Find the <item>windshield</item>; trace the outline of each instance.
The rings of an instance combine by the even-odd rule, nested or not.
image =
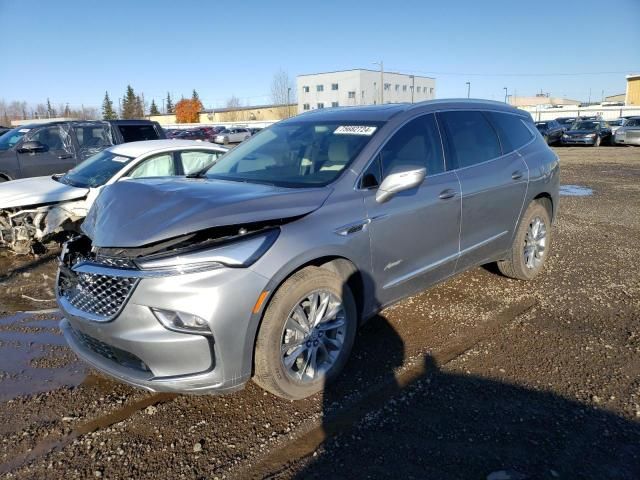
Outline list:
[[[543,129],[547,127],[547,123],[536,123],[536,127],[539,129]]]
[[[27,128],[16,128],[6,132],[2,135],[0,135],[0,150],[7,150],[11,148],[20,141],[20,139],[31,129]]]
[[[613,120],[609,121],[609,125],[614,126],[620,126],[623,124],[624,120],[622,119],[616,119],[618,120]]]
[[[640,125],[640,118],[633,118],[628,120],[627,120],[624,125],[626,127],[639,127]]]
[[[336,179],[362,150],[379,127],[380,123],[365,123],[351,124],[327,122],[315,123],[307,122],[275,124],[229,152],[207,171],[207,178],[268,184],[285,187],[311,187],[327,185]]]
[[[591,121],[579,121],[581,122],[577,122],[572,125],[571,130],[595,130],[599,126],[599,122]]]
[[[60,182],[76,187],[87,188],[98,187],[103,185],[107,182],[117,173],[134,159],[132,157],[117,155],[108,150],[105,150],[88,158],[59,179]]]
[[[568,125],[572,124],[575,120],[574,118],[568,118],[566,119],[558,119],[557,121],[562,124],[564,125]]]

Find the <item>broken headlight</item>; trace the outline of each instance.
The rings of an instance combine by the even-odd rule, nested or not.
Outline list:
[[[160,271],[178,274],[208,270],[225,267],[248,267],[254,263],[273,245],[279,234],[279,229],[272,229],[259,234],[251,235],[220,246],[188,250],[168,255],[143,257],[135,261],[140,269],[148,271]]]

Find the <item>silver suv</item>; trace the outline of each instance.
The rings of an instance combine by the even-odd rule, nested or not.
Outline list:
[[[82,228],[85,234],[70,241],[63,250],[57,287],[59,303],[66,317],[60,324],[71,347],[92,366],[127,383],[154,391],[229,392],[251,379],[280,398],[301,399],[319,391],[345,367],[359,324],[386,306],[467,269],[494,261],[506,276],[529,281],[540,272],[549,251],[552,224],[558,204],[559,164],[527,114],[497,102],[457,100],[317,110],[277,123],[221,157],[213,167],[191,178],[123,180],[105,189],[94,204]]]

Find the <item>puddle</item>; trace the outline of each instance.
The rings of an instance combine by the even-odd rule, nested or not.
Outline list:
[[[559,190],[560,196],[590,196],[593,194],[593,190],[587,187],[576,185],[561,185]]]
[[[88,368],[78,360],[68,347],[57,326],[61,316],[58,312],[45,314],[31,314],[23,313],[0,317],[0,401],[4,401],[20,396],[50,391],[65,386],[76,386],[83,382],[86,377]]]

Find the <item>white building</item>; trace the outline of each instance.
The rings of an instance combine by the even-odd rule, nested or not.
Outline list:
[[[301,75],[297,75],[297,89],[298,109],[299,113],[320,108],[327,108],[341,106],[367,105],[383,103],[398,103],[407,102],[411,103],[435,99],[435,78],[389,72],[385,72],[381,75],[381,71],[362,69],[349,70]]]

